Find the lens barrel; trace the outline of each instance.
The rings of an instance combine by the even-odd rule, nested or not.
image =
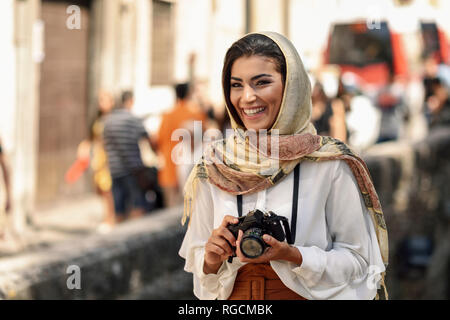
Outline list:
[[[248,258],[257,258],[263,254],[266,247],[266,245],[262,238],[262,229],[258,228],[250,228],[244,232],[242,240],[240,246],[241,252]]]

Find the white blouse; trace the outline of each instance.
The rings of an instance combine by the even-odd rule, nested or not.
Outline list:
[[[300,170],[298,209],[295,244],[303,258],[302,265],[297,265],[291,262],[280,260],[270,262],[271,266],[286,286],[300,295],[308,299],[374,299],[381,273],[385,271],[370,214],[366,208],[354,177],[350,169],[344,161],[335,160],[331,161],[315,162],[305,161],[301,163]],[[204,274],[203,269],[205,245],[213,230],[221,224],[225,215],[238,216],[236,197],[223,191],[202,179],[198,184],[191,221],[179,253],[186,260],[184,270],[193,273],[194,293],[199,299],[227,299],[231,294],[238,269],[245,264],[234,258],[232,264],[225,260],[216,274]],[[255,209],[266,210],[291,219],[294,175],[292,171],[288,176],[272,187],[257,193],[243,196],[243,214]]]

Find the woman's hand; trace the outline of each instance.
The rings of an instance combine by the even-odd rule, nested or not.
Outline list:
[[[217,273],[224,260],[228,259],[228,257],[233,255],[233,250],[231,246],[236,246],[236,240],[232,233],[226,228],[228,224],[234,224],[238,223],[238,219],[235,217],[227,215],[224,218],[221,225],[216,229],[214,229],[209,239],[205,246],[204,263],[203,270],[205,274]]]
[[[269,245],[270,245],[262,255],[257,258],[253,258],[251,259],[244,256],[240,249],[240,243],[242,240],[243,235],[243,231],[239,229],[239,234],[236,243],[236,254],[241,262],[256,263],[264,263],[268,262],[272,260],[284,260],[292,262],[301,266],[302,262],[302,257],[300,251],[296,248],[291,246],[286,242],[281,242],[271,236],[267,234],[263,236],[263,240]]]

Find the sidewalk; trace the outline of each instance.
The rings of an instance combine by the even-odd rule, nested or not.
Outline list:
[[[186,226],[181,226],[182,206],[154,211],[142,218],[125,221],[106,234],[95,232],[101,220],[101,205],[96,198],[87,197],[83,199],[77,199],[41,212],[36,223],[37,227],[27,232],[26,245],[23,249],[0,256],[0,299],[21,300],[73,300],[134,299],[192,299],[192,275],[183,271],[184,261],[178,254],[185,232]],[[76,291],[67,282],[75,275],[80,286]],[[77,267],[77,273],[72,274],[73,267]]]
[[[13,231],[7,230],[5,235],[5,239],[0,240],[0,259],[7,257],[14,256],[29,252],[39,248],[44,248],[56,243],[71,239],[82,238],[90,234],[97,232],[98,227],[102,221],[103,209],[100,197],[94,194],[90,195],[80,196],[65,201],[54,204],[50,207],[40,209],[33,213],[32,218],[32,224],[28,226],[25,233],[20,235]]]

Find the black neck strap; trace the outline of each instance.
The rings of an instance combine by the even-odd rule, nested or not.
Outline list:
[[[242,201],[242,195],[237,195],[237,201],[238,213],[239,217],[242,217],[242,209],[243,211],[242,206],[243,208]]]
[[[292,204],[291,222],[290,226],[291,230],[291,234],[293,243],[295,243],[296,231],[297,218],[298,208],[299,184],[300,168],[300,163],[295,167],[294,172],[293,197]],[[242,199],[242,195],[237,195],[237,203],[238,213],[239,217],[242,217],[243,211]]]

